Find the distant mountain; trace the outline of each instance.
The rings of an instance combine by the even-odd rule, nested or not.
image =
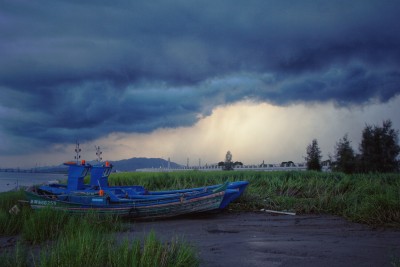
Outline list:
[[[136,171],[136,169],[149,168],[168,168],[168,161],[160,158],[146,158],[140,157],[142,158],[135,158],[127,159],[116,161],[109,161],[113,166],[113,171]],[[68,167],[62,164],[58,166],[54,166],[40,167],[36,168],[36,171],[44,172],[59,173],[65,173],[68,171]],[[174,162],[170,162],[170,168],[177,168],[183,166]],[[95,165],[99,163],[95,161],[87,161],[87,163]]]
[[[146,158],[140,157],[142,158],[134,158],[116,161],[110,161],[110,162],[113,166],[113,170],[116,171],[136,171],[137,169],[148,168],[167,168],[168,166],[168,161],[160,158]],[[170,162],[170,168],[177,168],[182,166],[178,164],[173,162]]]

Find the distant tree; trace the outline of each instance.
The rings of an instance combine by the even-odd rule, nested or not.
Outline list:
[[[224,170],[233,170],[233,168],[232,155],[230,151],[228,151],[225,158],[224,166]]]
[[[285,162],[281,162],[280,167],[294,167],[295,165],[293,161],[289,161]]]
[[[238,161],[235,161],[233,164],[233,166],[243,166],[243,163]]]
[[[335,150],[333,169],[334,171],[338,171],[346,173],[351,173],[355,172],[356,168],[356,157],[353,148],[352,149],[347,133],[346,135],[336,143]]]
[[[312,143],[307,146],[307,155],[305,158],[305,159],[307,163],[307,169],[310,170],[314,170],[321,171],[322,168],[321,163],[321,158],[322,158],[320,149],[318,145],[317,139],[313,139]]]
[[[218,166],[222,167],[221,166],[223,167],[225,165],[223,161],[222,161],[218,163]]]
[[[398,143],[398,130],[392,129],[392,124],[391,120],[383,121],[382,127],[366,125],[362,134],[362,140],[360,144],[360,151],[361,153],[360,158],[362,171],[367,172],[393,172],[399,170],[399,162],[397,158],[400,152],[400,147]]]

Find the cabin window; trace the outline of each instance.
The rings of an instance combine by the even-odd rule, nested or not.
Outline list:
[[[85,177],[87,175],[89,168],[84,168],[84,170],[82,172],[81,177]]]
[[[109,176],[111,171],[111,168],[106,168],[108,169],[105,169],[103,173],[103,178],[105,176]]]

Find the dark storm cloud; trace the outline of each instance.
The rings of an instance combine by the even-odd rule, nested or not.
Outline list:
[[[400,25],[398,17],[400,6],[396,1],[174,1],[151,2],[147,1],[97,1],[82,3],[78,1],[1,1],[0,18],[0,131],[10,139],[37,145],[72,142],[75,138],[92,140],[114,132],[149,132],[160,127],[174,127],[192,125],[200,115],[208,115],[215,106],[245,99],[270,102],[282,105],[298,102],[333,101],[339,105],[365,104],[372,99],[387,101],[400,92]]]

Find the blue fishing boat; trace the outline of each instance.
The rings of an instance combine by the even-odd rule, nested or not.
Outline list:
[[[108,214],[124,215],[141,218],[169,217],[184,214],[218,210],[226,208],[229,204],[243,193],[249,182],[244,181],[187,189],[163,191],[148,191],[142,186],[135,185],[131,186],[109,186],[108,182],[108,178],[111,172],[112,165],[107,162],[103,164],[93,166],[82,161],[80,165],[75,162],[64,163],[69,167],[67,184],[54,184],[37,186],[33,187],[26,191],[31,207],[35,209],[46,207],[51,207],[57,209],[75,213],[81,213],[92,212]],[[84,184],[84,178],[90,171],[90,180],[89,184]]]

